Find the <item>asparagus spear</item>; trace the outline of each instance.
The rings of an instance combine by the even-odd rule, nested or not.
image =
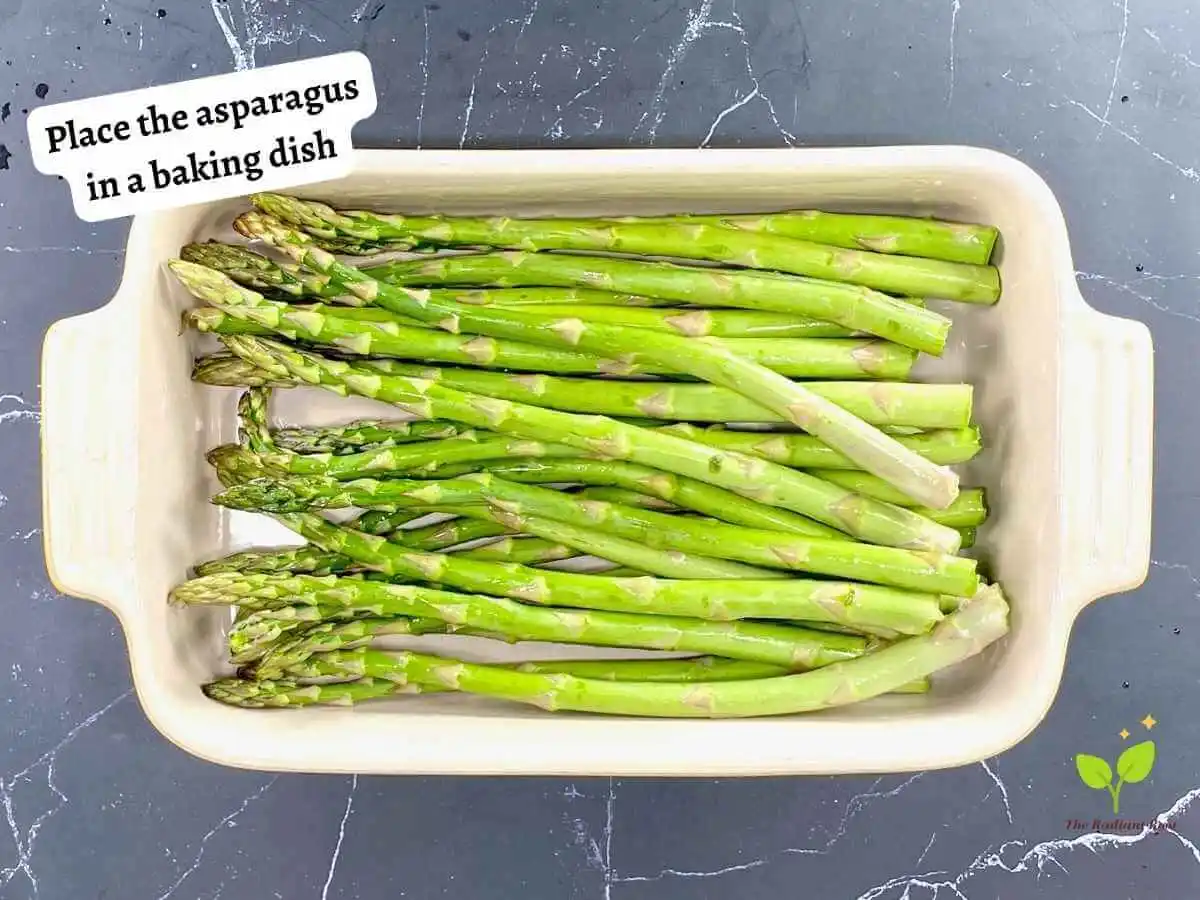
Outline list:
[[[686,615],[719,621],[740,618],[782,618],[835,623],[859,630],[873,628],[904,632],[912,627],[912,616],[927,617],[930,598],[941,610],[942,598],[933,595],[847,582],[815,581],[795,578],[759,580],[675,580],[646,577],[620,578],[461,560],[442,555],[409,553],[379,538],[335,526],[312,514],[290,514],[275,517],[323,548],[351,556],[367,566],[393,576],[408,576],[469,590],[485,590],[525,602],[554,605],[565,597],[573,607]]]
[[[431,298],[488,306],[497,296],[504,305],[520,305],[507,298],[523,284],[526,291],[561,290],[579,284],[576,297],[592,304],[604,302],[596,297],[634,296],[645,304],[662,305],[681,303],[744,308],[839,324],[850,332],[872,334],[936,355],[941,353],[950,322],[945,317],[879,293],[847,285],[808,279],[769,277],[764,273],[729,272],[716,279],[712,270],[681,267],[663,263],[556,254],[499,254],[441,257],[407,266],[395,262],[365,269],[372,277],[398,284],[423,285],[434,283],[513,284],[510,290],[462,292],[431,289]],[[219,270],[245,286],[289,297],[361,303],[361,299],[346,297],[340,287],[295,265],[280,265],[243,247],[208,244],[184,247],[183,258]],[[593,283],[639,285],[659,296],[622,295],[586,288]],[[188,252],[200,246],[206,253]],[[558,285],[564,287],[540,288],[536,285]]]
[[[445,439],[370,450],[337,456],[332,454],[299,454],[280,452],[264,454],[261,462],[266,466],[297,475],[318,474],[340,479],[433,471],[460,463],[532,457],[577,457],[582,454],[575,448],[500,435],[478,434],[468,431]]]
[[[357,568],[357,564],[347,557],[329,553],[307,544],[303,547],[284,549],[255,549],[239,552],[204,562],[193,568],[198,576],[230,572],[287,572],[322,575],[346,572]]]
[[[608,531],[495,506],[471,509],[471,514],[484,516],[512,530],[563,543],[583,553],[636,569],[647,574],[678,579],[765,579],[785,577],[782,573],[670,547],[651,547],[642,542],[627,540]],[[458,557],[479,558],[471,553],[461,553]]]
[[[343,309],[320,306],[292,306],[265,299],[262,306],[245,309],[240,307],[202,308],[185,313],[184,324],[206,333],[270,336],[275,334],[355,355],[447,362],[539,372],[617,374],[674,374],[674,369],[641,358],[636,352],[612,360],[586,353],[550,349],[518,341],[450,335],[403,321],[391,314],[369,318],[344,314],[374,311],[378,308]],[[711,341],[741,357],[787,376],[808,378],[905,379],[915,361],[916,352],[888,342],[855,338],[779,337],[736,337]],[[566,307],[538,307],[538,315],[559,315]]]
[[[536,705],[549,710],[573,710],[637,716],[732,717],[789,714],[843,705],[877,696],[975,655],[1008,632],[1008,607],[998,589],[988,588],[940,623],[929,634],[913,637],[854,660],[837,663],[805,674],[704,684],[660,684],[641,682],[611,682],[560,674],[550,675],[522,672],[406,652],[390,654],[365,648],[333,652],[323,662],[342,666],[344,674],[367,678],[358,690],[322,685],[299,687],[292,683],[220,682],[205,687],[208,696],[231,704],[251,706],[284,706],[323,702],[349,703],[386,694],[375,678],[401,683],[432,682],[471,692]]]
[[[685,384],[666,382],[634,382],[527,375],[523,376],[459,369],[408,366],[393,360],[358,360],[351,365],[358,370],[383,374],[421,373],[416,377],[443,381],[447,386],[542,406],[631,419],[643,418],[710,422],[779,423],[779,416],[727,389],[707,384]],[[805,386],[867,422],[879,426],[931,429],[956,429],[969,424],[973,393],[970,385],[890,382],[819,382],[809,382]],[[279,370],[268,372],[239,358],[215,353],[197,360],[191,377],[198,382],[216,386],[248,386],[266,384],[285,387],[299,383],[297,378]],[[716,440],[697,435],[696,440],[719,445]]]
[[[577,551],[567,544],[550,539],[531,536],[516,536],[508,535],[495,541],[465,550],[456,551],[458,556],[469,559],[501,561],[529,565],[535,565],[567,559],[577,556]]]
[[[958,528],[978,526],[986,520],[988,512],[985,493],[982,488],[963,489],[952,504],[940,511],[914,505],[911,500],[906,500],[903,505],[942,524]],[[861,472],[842,470],[808,470],[812,474],[852,490],[888,503],[898,498],[897,493],[880,480]]]
[[[635,464],[616,461],[581,460],[559,460],[548,463],[537,461],[501,461],[483,466],[488,472],[505,480],[531,484],[570,483],[617,486],[650,495],[727,522],[756,528],[782,531],[806,536],[839,539],[845,538],[841,532],[790,511],[768,506],[708,484]]]
[[[225,574],[187,581],[172,592],[174,601],[189,603],[263,603],[275,605],[280,597],[316,603],[369,606],[385,613],[434,618],[453,624],[519,639],[633,648],[687,651],[772,663],[793,668],[811,668],[859,655],[868,647],[864,640],[847,635],[837,635],[789,626],[748,622],[712,622],[678,616],[537,607],[494,596],[456,593],[428,588],[332,577]]]
[[[374,638],[390,635],[411,636],[442,633],[456,629],[440,619],[392,616],[388,617],[367,617],[335,622],[306,622],[297,618],[294,629],[287,626],[292,623],[280,618],[269,620],[249,618],[233,625],[229,637],[230,661],[237,666],[253,666],[256,671],[270,672],[270,668],[263,669],[261,661],[302,640],[319,649],[322,645],[322,637],[336,634],[336,640],[326,642],[330,648],[343,649],[368,643]],[[282,676],[282,670],[277,670],[274,676]],[[267,640],[273,632],[275,638]]]
[[[547,303],[538,305],[535,311],[548,315],[577,317],[586,321],[608,322],[693,337],[750,338],[847,338],[855,335],[842,326],[812,318],[772,312],[733,310],[631,308],[612,305],[596,305]],[[475,302],[479,305],[512,306],[502,298]]]
[[[338,262],[332,255],[312,246],[308,238],[263,217],[248,213],[238,218],[241,232],[268,240],[306,266],[368,301],[456,332],[462,327],[496,337],[530,340],[539,343],[558,343],[599,352],[636,352],[647,359],[740,392],[826,442],[919,502],[939,509],[950,503],[958,491],[958,476],[951,470],[926,461],[887,435],[801,385],[703,339],[691,339],[645,331],[506,310],[483,310],[459,304],[434,302],[426,295],[382,284],[359,271]],[[195,295],[228,309],[259,306],[270,302],[255,292],[239,286],[214,270],[177,260],[170,266]],[[241,304],[228,302],[231,297],[241,298]]]
[[[373,450],[340,456],[324,454],[296,455],[284,453],[262,454],[259,461],[266,469],[298,475],[320,475],[340,480],[419,472],[442,474],[447,463],[481,462],[479,467],[511,480],[535,483],[579,482],[587,484],[623,486],[677,502],[682,506],[739,524],[788,531],[810,536],[838,538],[841,532],[793,512],[766,505],[714,486],[636,464],[613,461],[574,459],[524,464],[519,457],[580,457],[580,452],[571,447],[505,438],[480,439],[468,432],[447,440]],[[218,458],[234,449],[220,448],[211,452]],[[474,534],[463,541],[488,534]]]
[[[451,300],[473,305],[506,308],[531,307],[540,314],[564,317],[573,316],[589,321],[605,322],[678,334],[690,337],[747,338],[848,338],[856,336],[848,328],[816,319],[781,313],[735,310],[677,309],[640,308],[616,305],[587,305],[580,303],[521,303],[502,297],[495,299],[486,296],[487,290],[470,293],[454,291],[437,294]],[[271,329],[248,318],[239,318],[211,307],[199,307],[183,313],[184,325],[206,333],[263,334]],[[291,307],[281,304],[291,310],[312,312],[341,319],[368,322],[413,325],[417,321],[374,306],[353,307],[319,304]],[[502,289],[490,293],[505,294]]]
[[[296,477],[278,480],[260,479],[233,486],[215,497],[214,502],[231,508],[294,513],[310,509],[393,507],[409,503],[462,505],[484,503],[506,514],[534,516],[584,528],[599,530],[658,550],[705,554],[760,566],[790,569],[893,586],[969,596],[977,584],[974,561],[959,557],[818,538],[674,516],[606,503],[582,503],[568,494],[480,474],[433,482],[403,480],[338,482],[317,477]],[[613,559],[625,565],[639,565],[624,559]]]
[[[346,426],[277,429],[273,434],[280,447],[294,452],[311,453],[330,452],[343,455],[407,443],[422,439],[438,439],[457,435],[461,429],[452,423],[396,421],[359,421]],[[798,433],[747,431],[734,431],[723,428],[704,429],[681,422],[665,426],[663,430],[694,441],[754,455],[791,467],[811,469],[840,469],[853,467],[853,463],[810,436]],[[896,439],[933,461],[943,464],[955,464],[969,461],[983,448],[979,428],[972,426],[959,429],[941,429],[910,435],[899,435]],[[429,432],[418,437],[418,429]]]
[[[673,503],[652,495],[629,489],[616,487],[594,486],[584,488],[573,492],[574,496],[581,500],[592,500],[620,504],[665,512],[678,512],[682,509]]]
[[[761,502],[793,510],[860,538],[888,545],[951,552],[958,548],[959,534],[899,508],[858,497],[799,472],[739,454],[698,445],[686,440],[605,418],[581,416],[485,398],[453,390],[420,379],[362,374],[349,365],[250,336],[224,337],[229,348],[259,368],[319,385],[340,394],[350,392],[392,403],[421,418],[446,418],[504,433],[562,443],[600,455],[627,460],[673,472],[728,489]]]
[[[433,619],[406,619],[394,617],[364,617],[359,619],[302,623],[291,631],[282,631],[271,643],[258,642],[246,662],[257,662],[253,669],[242,674],[261,679],[272,679],[288,676],[317,678],[340,674],[335,671],[324,671],[320,656],[326,652],[368,644],[374,637],[395,634],[427,634],[447,631],[446,623]],[[753,661],[706,656],[677,659],[575,659],[520,662],[500,665],[518,671],[548,674],[570,674],[611,681],[691,682],[724,681],[785,675],[792,671],[788,667]],[[910,693],[928,690],[928,682],[919,680],[907,686]]]
[[[362,301],[338,293],[326,287],[324,280],[294,265],[281,264],[240,245],[210,242],[183,246],[180,258],[223,272],[237,282],[265,293],[308,300],[319,298],[357,304]],[[443,288],[432,292],[441,299],[473,304],[513,306],[555,304],[623,306],[669,306],[672,302],[657,298],[585,288],[531,286],[507,289]]]
[[[682,224],[699,223],[768,233],[835,246],[979,265],[988,265],[998,234],[997,229],[990,226],[943,221],[934,219],[898,216],[829,213],[816,210],[793,210],[779,213],[753,214],[683,215],[670,218]],[[622,219],[618,221],[660,221],[664,219]]]
[[[999,272],[993,267],[881,254],[865,250],[836,248],[767,231],[753,232],[695,221],[681,222],[667,219],[650,222],[558,218],[552,219],[386,215],[369,211],[337,211],[323,204],[276,194],[264,193],[251,196],[253,206],[318,238],[348,239],[372,243],[387,249],[405,249],[420,245],[491,247],[531,250],[603,251],[712,261],[860,285],[901,295],[940,297],[986,303],[996,302],[1000,289]]]
[[[729,430],[721,427],[699,428],[684,421],[665,426],[662,430],[700,443],[732,450],[763,458],[790,467],[828,470],[857,468],[851,460],[809,435],[791,433]],[[978,427],[969,427],[938,429],[918,434],[897,436],[896,440],[932,461],[946,465],[966,462],[975,457],[982,448],[982,437]],[[962,413],[970,417],[969,393]],[[893,490],[889,494],[894,497],[900,494]]]
[[[362,420],[339,426],[291,427],[272,430],[272,441],[282,450],[306,454],[329,453],[341,455],[423,441],[453,437],[466,429],[456,423],[437,421],[430,422],[397,420],[386,423]]]

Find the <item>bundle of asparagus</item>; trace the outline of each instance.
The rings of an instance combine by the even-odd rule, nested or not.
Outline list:
[[[246,707],[347,703],[401,693],[460,691],[558,709],[645,716],[755,716],[799,712],[929,687],[929,675],[976,653],[1006,633],[1008,608],[1000,589],[981,580],[974,560],[959,555],[988,515],[982,490],[960,488],[952,465],[973,459],[983,442],[971,419],[971,387],[908,381],[917,353],[941,354],[951,320],[925,307],[926,298],[995,303],[1000,279],[989,262],[995,229],[929,220],[802,211],[759,216],[682,216],[609,220],[416,217],[344,210],[267,193],[234,222],[237,231],[280,252],[275,258],[230,243],[189,244],[170,268],[205,306],[187,312],[185,324],[218,337],[226,350],[197,360],[192,377],[204,384],[239,387],[240,444],[214,448],[207,457],[223,487],[213,502],[274,517],[310,543],[300,547],[250,550],[202,563],[171,595],[180,604],[228,604],[238,611],[227,641],[237,675],[204,686],[210,698]],[[495,665],[379,647],[386,635],[453,634],[699,655],[688,658],[597,659]],[[381,401],[407,415],[334,426],[275,427],[268,412],[271,392],[304,384]],[[341,257],[397,250],[435,251],[412,261],[352,264]],[[356,509],[357,517],[338,525],[320,514],[331,509]]]

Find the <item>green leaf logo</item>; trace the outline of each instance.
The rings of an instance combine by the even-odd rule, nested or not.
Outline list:
[[[1120,756],[1117,761],[1117,772],[1123,782],[1128,783],[1142,782],[1150,773],[1155,761],[1155,743],[1148,740],[1129,747]]]
[[[1112,808],[1114,815],[1118,814],[1121,789],[1125,784],[1142,782],[1151,773],[1155,760],[1156,752],[1154,742],[1149,740],[1129,747],[1119,755],[1116,766],[1118,778],[1113,784],[1113,771],[1108,762],[1099,757],[1087,754],[1076,754],[1075,761],[1078,774],[1084,785],[1096,790],[1107,790],[1112,800]]]
[[[1075,758],[1076,765],[1079,776],[1085,785],[1093,789],[1106,789],[1110,787],[1112,780],[1112,771],[1108,763],[1102,758],[1086,754],[1078,754]]]

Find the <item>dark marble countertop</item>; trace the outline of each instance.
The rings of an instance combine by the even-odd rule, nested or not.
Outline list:
[[[1200,732],[1187,711],[1200,668],[1190,640],[1200,634],[1200,539],[1190,523],[1200,491],[1190,419],[1200,330],[1200,150],[1200,6],[1178,0],[841,2],[570,2],[566,0],[305,2],[300,0],[0,2],[0,583],[0,723],[0,898],[236,900],[424,897],[665,899],[815,896],[866,900],[1032,898],[1182,898],[1200,895]],[[729,780],[496,779],[279,776],[214,767],[178,751],[150,727],[131,692],[125,644],[115,618],[98,606],[58,596],[47,580],[41,550],[38,450],[39,344],[50,322],[106,303],[118,281],[127,221],[90,225],[75,218],[65,186],[32,170],[24,118],[37,105],[342,50],[361,49],[373,59],[380,109],[355,131],[359,146],[414,147],[967,143],[997,148],[1025,160],[1047,178],[1066,210],[1083,292],[1100,310],[1144,319],[1154,331],[1159,389],[1154,563],[1144,588],[1091,606],[1077,621],[1061,691],[1045,722],[1017,748],[986,762],[949,771],[878,777]],[[1079,782],[1072,758],[1080,751],[1115,758],[1124,728],[1143,738],[1153,720],[1159,758],[1150,778],[1123,793],[1122,819],[1166,824],[1119,834],[1092,821],[1106,818],[1106,797]]]

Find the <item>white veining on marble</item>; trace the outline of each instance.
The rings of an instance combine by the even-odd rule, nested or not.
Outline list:
[[[23,874],[29,883],[35,898],[40,897],[40,887],[32,862],[37,839],[45,823],[71,802],[55,782],[55,767],[59,752],[73,742],[83,731],[132,694],[132,688],[120,694],[108,703],[71,727],[63,738],[34,761],[19,771],[0,779],[0,799],[15,848],[17,860],[15,865],[0,869],[0,888],[7,886],[18,873]],[[56,802],[51,808],[41,811],[26,828],[18,822],[14,806],[13,795],[19,781],[30,781],[30,776],[39,769],[44,769],[46,787],[54,794]]]
[[[1091,118],[1146,152],[1156,160],[1168,166],[1193,183],[1200,183],[1200,173],[1193,166],[1185,166],[1170,158],[1164,154],[1148,146],[1136,135],[1114,124],[1082,102],[1071,98],[1066,98],[1064,102],[1071,106],[1079,109]]]
[[[358,775],[354,773],[351,777],[350,785],[344,810],[339,824],[338,833],[322,890],[320,896],[322,900],[327,900],[329,890],[335,875],[344,839],[347,822],[351,814],[358,785]]]
[[[935,831],[930,836],[928,842],[915,862],[914,865],[919,866],[925,859],[932,848],[939,832]]]
[[[765,107],[772,124],[789,147],[797,142],[796,136],[781,124],[773,101],[763,90],[760,77],[756,70],[753,57],[753,48],[749,40],[745,26],[735,0],[731,4],[730,21],[716,21],[706,20],[703,24],[703,30],[727,30],[736,34],[742,49],[743,62],[750,87],[730,104],[719,112],[710,125],[705,136],[698,145],[702,148],[709,146],[719,126],[728,115],[745,106],[753,100],[760,100]],[[797,99],[794,94],[793,115],[795,119]],[[803,25],[797,20],[798,30]],[[655,134],[650,134],[652,143]]]
[[[981,760],[979,764],[989,776],[999,790],[1007,819],[1010,825],[1014,822],[1007,788],[1003,781],[989,764],[988,760]]]
[[[916,900],[911,892],[916,888],[925,889],[928,900],[936,900],[943,890],[959,900],[971,900],[963,890],[964,884],[984,873],[994,872],[1005,875],[1033,873],[1039,878],[1044,874],[1047,866],[1052,865],[1062,874],[1070,874],[1058,855],[1083,848],[1094,854],[1107,849],[1132,846],[1161,831],[1171,834],[1200,863],[1200,852],[1191,840],[1178,833],[1177,822],[1200,796],[1200,787],[1189,791],[1133,834],[1090,832],[1071,838],[1052,839],[1035,844],[1010,863],[1003,858],[1010,848],[1025,848],[1025,840],[1008,840],[996,848],[988,847],[977,855],[966,868],[952,875],[948,871],[942,870],[897,877],[878,884],[858,896],[857,900]]]
[[[1148,28],[1143,28],[1143,33],[1147,35],[1161,50],[1175,60],[1184,63],[1186,67],[1200,69],[1200,63],[1193,59],[1191,55],[1186,51],[1180,52],[1174,52],[1167,49],[1162,39],[1155,30]]]
[[[1121,64],[1127,41],[1129,18],[1129,0],[1123,0],[1122,17],[1122,22],[1119,34],[1118,48],[1113,60],[1111,81],[1101,120],[1100,128],[1096,136],[1097,141],[1101,138],[1105,130],[1110,124],[1110,116],[1120,74]]]
[[[1080,271],[1076,271],[1076,278],[1082,281],[1092,281],[1107,285],[1135,298],[1158,311],[1194,322],[1200,323],[1200,315],[1185,312],[1171,307],[1141,290],[1130,282],[1123,282],[1102,274]]]
[[[241,9],[240,26],[233,12],[234,0],[210,0],[210,7],[232,56],[235,70],[241,71],[255,68],[257,64],[256,53],[259,47],[269,47],[276,44],[292,45],[305,38],[324,44],[325,39],[302,24],[286,22],[287,16],[293,5],[293,0],[238,0]]]
[[[759,96],[759,88],[756,86],[750,91],[722,110],[712,122],[705,136],[699,145],[702,149],[709,146],[716,130],[726,116],[740,108]]]
[[[14,403],[20,408],[0,410],[0,424],[14,421],[29,420],[37,422],[41,421],[40,403],[31,407],[26,400],[18,395],[5,393],[0,395],[0,408],[9,403]]]
[[[425,110],[430,74],[429,61],[430,49],[429,10],[427,4],[423,9],[423,42],[422,53],[419,65],[422,79],[416,129],[416,148],[421,149]]]
[[[613,48],[599,45],[592,56],[587,60],[593,69],[601,73],[588,84],[580,89],[565,103],[556,104],[554,112],[556,117],[543,136],[555,139],[561,139],[566,136],[565,127],[565,113],[574,108],[581,99],[590,95],[609,79],[615,70],[617,55]],[[592,132],[597,132],[603,123],[603,115],[598,108],[589,106],[578,107],[582,111],[594,110],[598,117],[592,124]],[[583,64],[577,64],[575,76],[577,80],[582,76]]]
[[[920,771],[910,776],[894,788],[884,791],[877,790],[884,780],[882,776],[875,779],[868,791],[853,796],[846,802],[843,815],[833,830],[826,832],[828,840],[821,847],[785,848],[783,852],[788,854],[821,855],[827,854],[846,834],[852,819],[877,800],[894,798],[923,777],[925,773]]]
[[[478,84],[488,58],[492,39],[504,27],[517,26],[518,30],[514,44],[514,53],[526,29],[536,16],[540,0],[530,0],[524,17],[505,19],[490,27],[484,39],[478,66],[472,78],[469,91],[462,118],[462,126],[458,147],[463,149],[469,136],[471,120],[473,114]]]
[[[961,8],[961,0],[951,0],[951,9],[948,48],[948,85],[945,105],[950,106],[953,100],[956,74],[956,38],[958,23],[958,18]]]
[[[224,829],[235,824],[237,820],[251,805],[262,797],[278,780],[278,776],[273,776],[253,792],[245,797],[236,808],[231,811],[201,837],[195,857],[189,866],[180,874],[172,885],[156,899],[158,900],[168,900],[202,864],[210,840]]]
[[[669,52],[666,63],[650,103],[640,117],[633,130],[635,137],[649,119],[645,134],[651,144],[655,141],[657,132],[665,117],[665,99],[667,89],[679,64],[683,60],[692,44],[697,40],[711,24],[710,20],[713,6],[713,0],[703,0],[698,7],[687,12],[686,24],[678,40]]]
[[[1152,158],[1169,167],[1189,181],[1200,184],[1200,172],[1193,165],[1186,165],[1145,143],[1139,135],[1112,122],[1108,113],[1102,114],[1080,100],[1058,93],[1058,100],[1046,102],[1049,109],[1058,109],[1063,105],[1078,109],[1101,126],[1098,136],[1110,130],[1146,153]],[[1035,81],[1018,81],[1010,77],[1011,69],[1001,74],[1001,78],[1023,89],[1037,86]]]
[[[80,246],[47,246],[21,247],[9,245],[2,245],[0,251],[8,253],[78,253],[86,255],[122,255],[124,250],[97,249],[87,248]]]

